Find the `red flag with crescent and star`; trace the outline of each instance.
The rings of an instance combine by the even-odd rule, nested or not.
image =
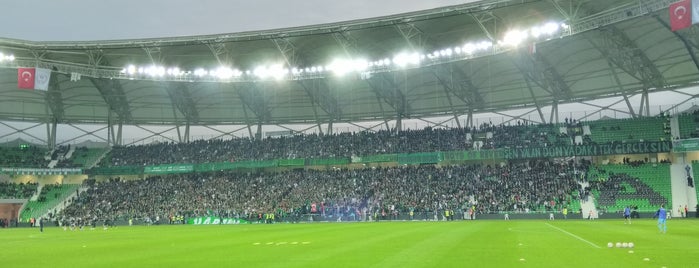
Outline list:
[[[684,0],[671,4],[669,7],[669,13],[671,28],[672,31],[675,31],[690,27],[692,24],[692,0]]]
[[[35,68],[18,68],[18,80],[17,85],[19,89],[25,89],[34,90],[35,82]]]
[[[22,89],[48,91],[49,85],[51,74],[51,70],[42,68],[18,68],[18,88]]]

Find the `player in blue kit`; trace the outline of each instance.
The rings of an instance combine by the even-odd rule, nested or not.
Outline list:
[[[664,207],[664,203],[663,205],[661,205],[659,210],[657,211],[655,216],[659,217],[658,218],[658,223],[657,225],[661,233],[666,233],[667,229],[667,223],[666,225],[667,216],[667,212]]]

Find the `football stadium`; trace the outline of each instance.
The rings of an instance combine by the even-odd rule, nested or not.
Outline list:
[[[31,41],[0,36],[0,262],[2,267],[49,266],[60,267],[583,267],[699,267],[699,204],[695,179],[699,174],[699,25],[699,0],[489,0],[355,20],[268,30],[155,38],[78,41]]]

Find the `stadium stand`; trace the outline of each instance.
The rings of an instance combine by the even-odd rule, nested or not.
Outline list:
[[[591,182],[591,186],[594,190],[599,207],[609,212],[616,212],[623,211],[624,207],[628,205],[638,206],[639,210],[644,212],[655,211],[662,203],[671,208],[671,198],[670,164],[650,164],[641,163],[635,164],[605,165],[599,166],[597,171],[593,171],[587,176],[593,178],[602,178]]]
[[[38,218],[44,215],[61,202],[69,195],[77,190],[81,186],[76,184],[48,184],[43,186],[37,200],[27,202],[24,209],[20,214],[20,220],[27,221],[31,218]]]
[[[573,145],[573,136],[582,134],[581,127],[583,123],[571,121],[564,124],[527,124],[518,122],[514,125],[495,125],[488,123],[482,125],[478,128],[467,128],[406,130],[397,133],[389,131],[346,133],[327,135],[310,134],[252,140],[245,138],[238,138],[230,140],[201,140],[188,143],[161,143],[115,147],[99,166],[140,166],[179,163],[204,163],[228,161],[309,158],[308,159],[362,156],[396,153],[419,153],[461,150],[474,150],[474,144],[481,142],[483,149],[544,147]],[[589,123],[592,135],[583,139],[583,144],[640,141],[656,141],[669,140],[670,136],[666,128],[667,118],[663,117],[593,121]],[[469,133],[472,139],[466,139]]]
[[[411,210],[426,215],[446,209],[451,209],[462,212],[473,204],[478,213],[497,213],[501,211],[513,211],[524,212],[561,210],[565,206],[578,202],[578,187],[575,171],[584,170],[584,166],[546,161],[527,161],[501,166],[479,165],[431,166],[384,168],[340,169],[328,171],[299,170],[276,173],[261,173],[255,174],[226,172],[157,176],[142,180],[125,181],[117,179],[104,182],[86,181],[87,190],[62,212],[61,217],[72,218],[113,217],[119,219],[128,217],[141,218],[166,217],[173,214],[190,216],[219,215],[250,217],[254,213],[276,211],[301,214],[310,213],[310,204],[318,204],[319,214],[325,214],[329,217],[347,217],[368,211],[404,214]]]
[[[691,138],[695,138],[699,137],[699,135],[697,132],[697,123],[699,120],[699,112],[695,112],[691,114],[683,114],[678,116],[679,123],[680,129],[680,138],[685,139]]]
[[[27,199],[31,197],[36,192],[37,188],[37,183],[12,183],[0,182],[0,199]]]
[[[669,117],[645,117],[647,118],[627,119],[601,120],[588,122],[591,133],[590,137],[592,142],[599,143],[621,142],[671,140],[669,132]]]
[[[0,147],[0,167],[45,167],[47,162],[44,158],[45,153],[46,155],[46,150],[38,147],[30,146],[26,148],[10,147]]]
[[[70,158],[64,158],[59,161],[56,167],[61,168],[86,168],[97,160],[106,149],[97,148],[77,147]]]

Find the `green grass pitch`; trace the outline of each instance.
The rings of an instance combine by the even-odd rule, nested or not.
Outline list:
[[[67,231],[57,227],[47,228],[41,234],[37,228],[0,229],[0,267],[263,267],[597,267],[699,267],[699,221],[692,219],[673,219],[668,221],[668,233],[660,234],[653,219],[642,219],[625,226],[622,220],[567,220],[545,221],[534,220],[502,221],[486,220],[443,222],[320,223],[302,224],[187,226],[123,226],[106,230],[99,228],[95,230]],[[607,242],[634,242],[635,248],[607,248]]]

